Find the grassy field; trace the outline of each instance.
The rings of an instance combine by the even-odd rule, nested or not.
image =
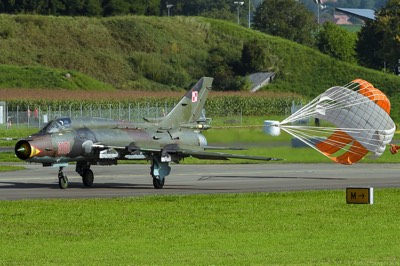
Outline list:
[[[14,171],[26,169],[25,168],[24,166],[5,165],[1,165],[0,168],[0,172]]]
[[[151,196],[115,199],[0,201],[0,246],[1,250],[0,265],[63,265],[67,264],[92,265],[261,265],[272,264],[353,265],[394,265],[400,263],[400,226],[399,222],[400,189],[375,189],[375,205],[345,205],[345,191],[317,191],[272,193],[178,196]]]

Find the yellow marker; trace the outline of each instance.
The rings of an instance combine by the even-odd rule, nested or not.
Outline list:
[[[373,204],[373,188],[371,187],[366,187],[362,188],[358,187],[354,187],[350,188],[346,188],[346,203],[349,204]]]
[[[33,146],[31,146],[31,153],[29,157],[31,157],[35,156],[41,152],[40,150]]]

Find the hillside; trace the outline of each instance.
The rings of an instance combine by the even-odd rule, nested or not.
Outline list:
[[[173,90],[185,88],[203,76],[210,75],[208,67],[210,63],[212,51],[219,50],[221,63],[231,63],[240,58],[243,43],[255,39],[261,40],[264,44],[269,56],[270,69],[277,72],[277,77],[274,83],[268,86],[268,90],[291,92],[311,97],[334,85],[343,85],[356,78],[366,79],[395,99],[400,82],[400,77],[385,74],[356,66],[333,59],[314,50],[280,38],[270,36],[229,22],[196,17],[154,17],[132,16],[101,18],[40,16],[36,15],[0,15],[0,64],[23,66],[42,66],[65,70],[75,70],[117,89],[142,90]],[[8,87],[2,83],[0,87]]]
[[[79,90],[114,91],[116,90],[109,84],[100,81],[74,70],[65,70],[40,66],[27,66],[5,65],[0,65],[0,87],[5,88],[23,88],[46,89],[56,89]]]

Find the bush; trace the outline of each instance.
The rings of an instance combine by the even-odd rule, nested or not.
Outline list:
[[[323,24],[321,29],[317,35],[317,45],[320,51],[337,59],[345,61],[351,63],[356,63],[356,55],[355,46],[357,38],[357,34],[348,31],[338,26],[331,22],[327,22]]]

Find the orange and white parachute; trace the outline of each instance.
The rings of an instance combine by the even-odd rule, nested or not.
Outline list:
[[[343,164],[352,164],[360,160],[370,153],[372,158],[376,158],[382,155],[387,145],[392,139],[396,128],[394,123],[390,116],[390,102],[386,95],[365,80],[357,79],[344,86],[337,86],[330,88],[293,114],[280,123],[270,123],[292,135],[331,159],[336,162]],[[330,127],[306,126],[290,124],[312,117],[327,121]],[[279,134],[275,128],[275,135]]]

